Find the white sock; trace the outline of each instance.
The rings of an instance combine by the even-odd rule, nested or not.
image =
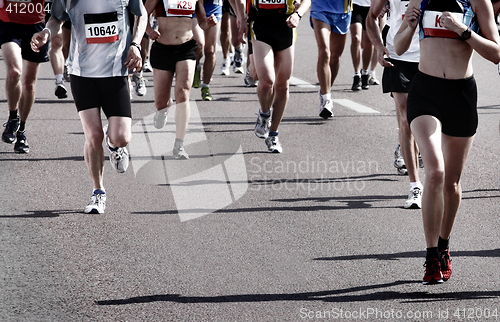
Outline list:
[[[423,190],[423,186],[421,182],[419,181],[415,182],[410,182],[411,189],[418,188],[421,190]]]
[[[322,94],[322,99],[323,101],[330,100],[331,100],[331,93],[326,93],[328,94]]]
[[[56,80],[56,84],[62,83],[63,81],[63,74],[56,74],[55,76]]]

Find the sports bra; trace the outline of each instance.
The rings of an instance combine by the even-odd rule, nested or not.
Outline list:
[[[469,0],[422,0],[420,8],[422,12],[419,20],[420,28],[420,40],[430,37],[453,38],[459,38],[458,34],[441,26],[440,21],[443,12],[446,11],[450,12],[472,30],[476,32],[478,31],[477,17],[473,11]]]
[[[197,0],[161,0],[158,4],[156,8],[156,13],[157,17],[185,17],[192,18],[195,11],[196,5]]]

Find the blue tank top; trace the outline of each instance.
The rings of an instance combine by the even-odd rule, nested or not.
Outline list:
[[[419,22],[420,26],[420,40],[424,38],[431,37],[454,38],[459,38],[459,35],[452,31],[448,30],[441,26],[440,21],[441,16],[444,11],[450,12],[472,30],[476,32],[478,31],[477,19],[471,5],[469,0],[423,0],[420,7],[422,12]]]

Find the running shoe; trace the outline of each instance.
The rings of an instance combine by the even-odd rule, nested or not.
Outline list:
[[[243,62],[242,52],[241,49],[239,50],[235,50],[234,58],[233,69],[234,73],[238,74],[242,74],[244,73]]]
[[[135,74],[133,74],[132,78],[135,84],[135,92],[138,96],[142,96],[146,95],[147,91],[145,80],[142,76],[138,76]]]
[[[282,153],[282,146],[279,140],[278,136],[268,136],[265,140],[266,145],[267,143],[268,150],[269,152],[274,153]]]
[[[103,130],[105,134],[104,139],[110,155],[109,159],[111,164],[115,170],[119,173],[123,173],[127,170],[129,163],[129,156],[128,151],[126,147],[120,148],[122,147],[117,147],[113,148],[109,146],[107,130],[108,130],[108,125],[106,125]]]
[[[205,86],[201,88],[201,92],[202,98],[204,101],[212,101],[213,98],[212,98],[209,87],[207,86]]]
[[[63,79],[65,80],[63,81],[70,82],[70,76],[68,70],[68,66],[66,63],[64,66]]]
[[[423,284],[425,285],[443,283],[443,276],[441,272],[440,265],[440,263],[438,259],[433,259],[429,264],[426,260],[424,267],[426,267],[425,274],[423,278]]]
[[[65,86],[64,85],[64,81],[63,81],[59,83],[56,83],[55,92],[55,96],[56,96],[60,99],[68,98],[67,97],[67,90]]]
[[[378,79],[376,77],[375,72],[372,73],[368,75],[370,75],[368,83],[370,84],[368,85],[379,85],[380,83]]]
[[[411,189],[409,193],[408,198],[405,203],[404,206],[405,209],[421,209],[422,197],[422,192],[420,188],[416,187],[416,188]]]
[[[258,81],[257,81],[250,75],[250,71],[248,68],[245,76],[244,81],[246,87],[256,87],[258,85]]]
[[[185,160],[189,159],[189,157],[184,148],[183,144],[181,142],[177,142],[177,140],[174,145],[173,152],[173,158],[177,160]]]
[[[18,131],[16,137],[17,135],[16,141],[14,147],[15,152],[25,154],[25,153],[29,153],[29,146],[27,143],[27,141],[26,136],[24,131]]]
[[[361,84],[361,76],[357,75],[355,75],[353,79],[353,84],[351,88],[352,91],[358,91],[362,89]]]
[[[221,66],[220,75],[229,76],[230,74],[230,60],[228,57],[227,59],[223,59],[222,65]]]
[[[441,272],[443,276],[443,280],[446,281],[449,279],[452,273],[452,269],[451,260],[450,256],[449,249],[440,252],[440,256],[439,260],[440,262]]]
[[[106,194],[101,192],[97,192],[99,193],[94,193],[91,197],[89,204],[84,208],[84,213],[91,214],[100,214],[104,213],[106,200]]]
[[[333,105],[331,100],[324,100],[321,105],[320,108],[319,116],[325,119],[327,119],[333,116]]]
[[[147,58],[146,59],[143,67],[143,71],[146,72],[151,72],[153,71],[149,60],[149,57]]]
[[[265,139],[269,136],[269,130],[271,123],[271,117],[265,117],[261,115],[259,112],[254,131],[256,136],[260,138]]]
[[[201,67],[200,65],[196,68],[194,76],[193,83],[192,87],[195,88],[199,88],[201,84]]]
[[[160,129],[164,127],[167,122],[167,117],[168,110],[166,109],[162,109],[161,111],[159,110],[157,110],[154,116],[154,125],[156,129]],[[166,110],[167,110],[167,111],[163,111]]]
[[[361,78],[361,87],[364,91],[365,90],[369,89],[369,77],[370,77],[367,73],[366,75],[362,75]]]
[[[408,175],[408,173],[401,151],[400,145],[399,143],[394,153],[395,159],[394,163],[394,167],[397,169],[398,175]]]
[[[12,119],[10,117],[7,122],[2,125],[6,128],[4,129],[2,136],[2,140],[7,143],[12,144],[16,141],[16,134],[19,128],[20,123],[20,119],[18,115],[17,117]]]

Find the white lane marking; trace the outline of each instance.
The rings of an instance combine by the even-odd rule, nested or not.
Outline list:
[[[304,88],[316,88],[318,87],[307,82],[292,76],[291,75],[289,82],[290,85],[293,86]]]
[[[375,114],[380,113],[380,112],[371,108],[355,102],[348,99],[332,99],[332,101],[340,105],[344,106],[353,110],[360,113],[371,113]]]

